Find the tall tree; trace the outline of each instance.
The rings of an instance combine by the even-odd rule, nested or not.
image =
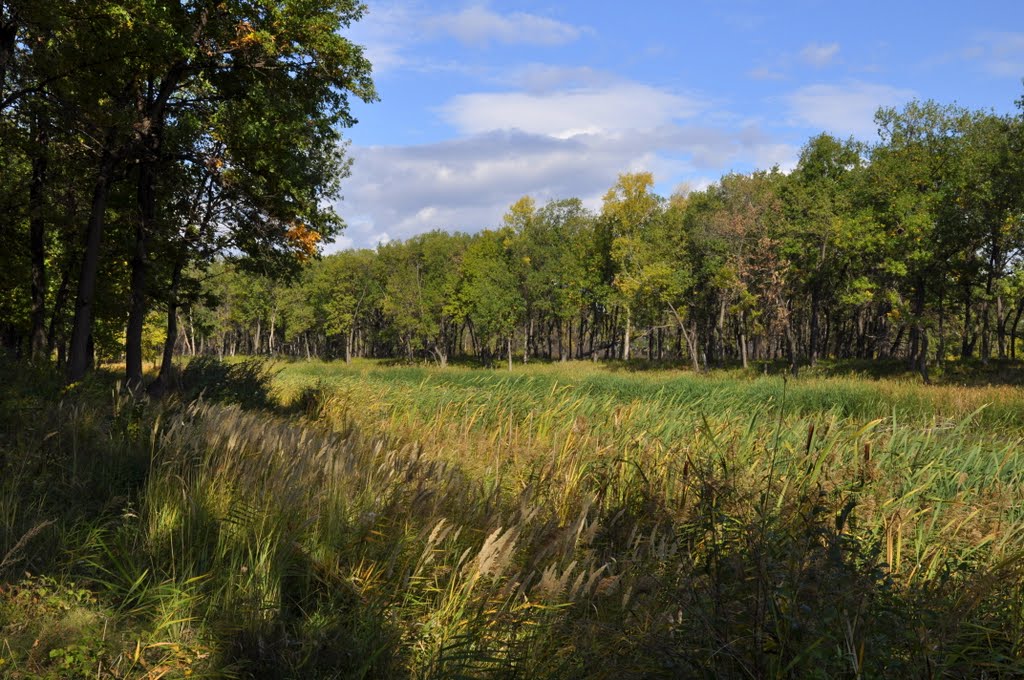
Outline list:
[[[119,59],[104,58],[103,70],[87,69],[63,97],[86,112],[83,119],[99,141],[96,178],[79,283],[68,375],[73,381],[84,373],[107,202],[113,182],[129,160],[133,160],[139,202],[131,256],[132,290],[127,339],[127,378],[131,383],[141,380],[141,321],[147,308],[148,243],[158,229],[157,169],[162,160],[167,127],[178,122],[178,112],[206,111],[214,130],[226,143],[224,160],[249,228],[261,233],[237,239],[242,244],[266,245],[266,236],[282,238],[297,224],[329,236],[339,223],[321,204],[331,191],[338,164],[338,127],[353,123],[347,100],[352,94],[370,101],[375,95],[363,51],[344,38],[340,32],[363,14],[363,6],[348,0],[333,0],[327,3],[204,1],[168,5],[126,0],[105,4],[98,23],[106,50],[117,51]],[[84,43],[84,28],[95,29],[94,22],[85,22],[82,36],[61,43],[65,58],[81,58],[74,50]],[[325,173],[321,162],[313,173],[299,171],[299,161],[315,157],[334,162]]]
[[[853,183],[862,166],[863,146],[851,139],[843,141],[822,133],[811,139],[802,150],[798,165],[782,188],[785,193],[784,202],[789,224],[784,237],[783,247],[786,257],[793,265],[792,276],[809,302],[809,333],[807,350],[809,363],[814,366],[821,353],[821,314],[823,305],[835,302],[827,298],[841,287],[840,277],[848,264],[848,258],[858,244],[854,242],[855,211],[853,205]]]
[[[648,233],[660,210],[661,201],[651,190],[654,184],[653,175],[648,172],[620,174],[617,183],[603,196],[602,217],[608,224],[612,234],[611,255],[616,267],[614,283],[618,298],[625,315],[625,326],[622,348],[622,356],[627,362],[630,358],[631,335],[634,313],[645,285],[644,276],[650,257]]]
[[[928,303],[932,293],[944,293],[942,286],[948,275],[948,253],[960,250],[957,241],[964,235],[942,228],[941,205],[952,198],[963,133],[969,122],[969,112],[956,106],[945,106],[930,102],[910,102],[901,112],[891,108],[880,109],[876,117],[882,142],[872,150],[870,169],[876,217],[886,231],[889,250],[887,269],[896,275],[896,311],[905,313],[909,318],[908,365],[918,370],[928,382]]]

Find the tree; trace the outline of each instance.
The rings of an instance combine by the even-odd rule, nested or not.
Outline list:
[[[930,293],[946,294],[943,286],[949,275],[948,254],[962,250],[959,242],[963,235],[944,227],[941,218],[942,204],[952,199],[963,134],[969,122],[969,112],[954,106],[943,106],[930,102],[912,102],[899,112],[894,109],[880,109],[876,117],[882,142],[871,150],[870,172],[876,219],[885,228],[888,247],[886,269],[894,275],[896,310],[899,314],[904,306],[909,317],[910,337],[907,355],[908,365],[919,371],[927,383],[928,379],[928,304]]]
[[[654,183],[653,176],[650,172],[620,174],[617,183],[603,196],[602,217],[608,224],[612,233],[611,256],[616,266],[616,272],[613,283],[625,315],[625,327],[622,350],[623,359],[629,361],[633,312],[640,300],[639,296],[646,285],[645,272],[651,258],[648,233],[660,210],[661,200],[651,190]]]
[[[514,252],[511,247],[513,234],[512,229],[506,228],[497,231],[483,230],[467,247],[462,263],[461,273],[463,278],[460,295],[465,317],[471,319],[481,347],[487,346],[490,342],[505,339],[509,369],[512,369],[513,335],[527,309],[513,265]]]
[[[841,275],[849,269],[849,257],[856,257],[862,243],[856,237],[856,218],[853,206],[853,184],[862,168],[863,146],[852,139],[843,141],[822,133],[811,139],[803,148],[797,167],[782,187],[788,224],[782,246],[785,258],[793,265],[792,273],[800,293],[808,298],[809,315],[808,360],[811,365],[815,364],[821,352],[821,307],[836,300],[825,298],[842,287]]]
[[[112,190],[119,181],[132,177],[137,192],[130,262],[131,300],[128,324],[126,373],[130,383],[141,381],[141,329],[147,307],[151,241],[176,239],[181,231],[164,226],[180,221],[170,214],[176,204],[159,196],[168,163],[204,163],[187,152],[196,146],[185,142],[172,151],[166,144],[177,127],[215,136],[224,142],[223,162],[233,200],[238,204],[236,246],[282,250],[273,243],[289,244],[289,234],[297,227],[329,237],[341,224],[324,203],[335,189],[342,160],[337,150],[338,128],[354,123],[347,106],[350,94],[369,100],[375,97],[366,58],[339,32],[361,16],[364,7],[349,0],[332,0],[327,3],[211,1],[166,4],[121,0],[86,7],[75,3],[32,15],[45,16],[46,22],[26,22],[21,44],[33,45],[31,61],[4,58],[4,84],[10,81],[10,63],[21,64],[42,84],[66,120],[77,120],[77,134],[94,167],[84,249],[81,253],[68,373],[70,380],[80,379],[87,365],[103,239]],[[22,2],[17,9],[39,9],[39,3]],[[205,125],[191,124],[198,115]]]
[[[360,324],[366,322],[369,312],[378,302],[381,293],[376,274],[376,256],[371,250],[355,250],[342,252],[326,258],[316,266],[308,288],[316,319],[327,337],[340,336],[344,338],[344,356],[347,363],[351,361],[357,330]]]
[[[459,314],[452,306],[459,264],[466,241],[465,236],[436,231],[414,237],[405,243],[395,242],[380,246],[378,251],[386,274],[382,305],[383,311],[390,319],[404,347],[406,356],[411,359],[417,350],[426,350],[442,365],[446,365],[451,351]]]

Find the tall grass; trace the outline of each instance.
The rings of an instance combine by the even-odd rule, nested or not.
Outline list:
[[[13,416],[5,426],[1,557],[22,542],[0,601],[0,655],[12,677],[141,677],[154,672],[244,677],[997,677],[1024,673],[1023,526],[1020,393],[1000,388],[925,388],[907,383],[815,378],[797,381],[729,375],[615,374],[587,365],[532,367],[511,373],[308,363],[287,365],[274,378],[277,407],[257,409],[207,401],[139,405],[107,386],[66,394],[60,407],[29,424]],[[6,391],[6,402],[39,403],[22,387]],[[270,385],[248,372],[246,398]],[[41,498],[29,491],[37,478],[48,480]],[[55,522],[22,541],[42,520]],[[86,639],[100,652],[80,651]]]

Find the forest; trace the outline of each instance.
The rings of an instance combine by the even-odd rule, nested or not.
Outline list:
[[[1015,359],[1024,304],[1024,275],[1020,257],[1024,243],[1024,120],[927,102],[877,112],[882,141],[874,146],[821,134],[806,142],[795,170],[729,174],[705,189],[656,196],[651,173],[624,173],[605,194],[599,212],[588,211],[577,198],[555,200],[541,206],[527,196],[510,206],[500,226],[470,234],[435,231],[368,250],[341,252],[310,263],[293,281],[275,281],[219,261],[202,275],[198,303],[185,307],[177,345],[190,354],[279,353],[297,357],[368,357],[447,362],[450,357],[473,357],[489,364],[496,358],[609,359],[684,362],[695,370],[757,362],[785,362],[793,371],[822,359],[903,360],[927,380],[929,365],[956,359]]]
[[[783,361],[794,372],[823,358],[903,361],[927,380],[929,366],[955,359],[1016,359],[1024,297],[1020,255],[1024,242],[1024,118],[926,101],[876,112],[880,141],[874,144],[822,134],[807,140],[795,169],[725,175],[709,186],[658,197],[650,172],[622,173],[594,211],[574,197],[539,204],[527,196],[510,206],[501,223],[470,234],[437,230],[375,248],[319,255],[344,224],[330,202],[350,168],[336,131],[351,122],[346,97],[375,98],[367,62],[343,40],[293,16],[287,24],[293,39],[226,15],[203,19],[199,33],[183,35],[178,25],[154,23],[139,36],[116,15],[82,16],[44,4],[17,17],[23,32],[72,32],[42,49],[17,40],[4,58],[2,230],[6,250],[0,310],[4,346],[19,356],[53,357],[72,382],[98,361],[123,363],[128,383],[142,384],[144,359],[162,365],[153,388],[161,390],[171,374],[173,354],[374,357],[447,364],[449,359],[610,359],[678,362],[696,369]],[[129,32],[146,49],[119,64],[125,79],[110,78],[110,55],[94,44],[97,72],[77,65],[74,82],[60,75],[69,58],[83,59],[74,31]],[[313,72],[308,54],[267,51],[286,38],[305,41],[330,68]],[[341,18],[347,23],[359,15],[355,6]],[[269,96],[293,87],[294,97]]]
[[[44,0],[13,0],[0,8],[0,141],[4,162],[0,177],[0,237],[5,245],[0,320],[6,348],[39,359],[56,354],[70,382],[80,380],[102,350],[117,342],[128,383],[143,383],[142,337],[147,314],[159,308],[172,327],[196,282],[186,273],[223,257],[245,257],[265,271],[286,272],[314,253],[318,242],[337,234],[343,222],[326,204],[349,169],[339,131],[353,124],[348,98],[376,99],[369,60],[341,33],[366,10],[356,2],[252,4],[246,2],[196,3],[103,2],[55,3]]]

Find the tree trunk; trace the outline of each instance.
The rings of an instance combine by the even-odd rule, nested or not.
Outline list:
[[[534,331],[534,326],[535,320],[531,314],[529,321],[526,334],[526,341],[524,342],[523,353],[523,363],[524,365],[528,363],[530,346],[533,341]]]
[[[179,304],[178,297],[184,263],[184,257],[175,262],[168,300],[168,308],[166,334],[161,360],[161,364],[158,376],[147,390],[150,395],[157,397],[163,396],[169,388],[173,371],[173,356],[178,334],[177,316]]]
[[[0,97],[6,89],[6,77],[11,63],[13,59],[17,42],[18,24],[15,18],[11,16],[12,12],[9,14],[0,15]],[[9,7],[5,2],[5,8]],[[0,110],[4,109],[0,104]]]
[[[510,334],[507,339],[507,353],[508,367],[510,371],[513,370],[512,340],[514,340]]]
[[[270,355],[274,355],[276,346],[275,342],[277,309],[275,304],[271,311],[269,332],[268,337],[268,352]]]
[[[740,327],[739,340],[742,363],[742,367],[747,370],[748,366],[747,343],[746,328],[746,312],[742,312],[740,319]]]
[[[928,347],[929,341],[927,329],[921,329],[921,351],[918,360],[918,369],[925,384],[931,384],[928,371]]]
[[[103,153],[94,187],[89,219],[87,224],[85,244],[79,279],[72,332],[70,341],[67,378],[71,382],[81,380],[86,373],[89,363],[89,352],[102,234],[104,228],[106,207],[110,192],[116,159],[113,153],[106,148]],[[108,137],[108,148],[112,142],[112,133]]]
[[[691,321],[689,332],[680,325],[680,329],[683,333],[686,340],[693,370],[698,373],[701,370],[699,353],[698,332],[696,321]]]
[[[70,276],[69,266],[63,272],[60,285],[56,294],[47,333],[47,340],[46,350],[47,356],[51,354],[57,345],[58,325],[61,321],[68,296]],[[62,347],[63,342],[59,343]]]
[[[910,340],[910,350],[908,356],[909,366],[912,370],[921,364],[921,357],[927,350],[927,338],[923,323],[923,318],[925,307],[925,285],[923,279],[918,279],[915,288],[912,313],[913,317]]]
[[[46,315],[45,223],[43,199],[48,161],[48,147],[46,133],[38,129],[39,124],[36,120],[34,138],[36,145],[32,162],[32,174],[29,195],[29,212],[31,275],[31,355],[33,360],[42,360],[47,354],[47,336],[45,327]]]
[[[808,354],[810,366],[815,366],[818,360],[819,348],[819,317],[820,295],[820,284],[816,282],[812,285],[811,296],[810,325]]]
[[[166,104],[175,90],[185,68],[185,62],[179,60],[158,83],[150,77],[145,91],[141,94],[136,103],[138,119],[134,127],[135,135],[132,140],[133,147],[140,155],[138,167],[137,199],[140,218],[136,221],[135,240],[131,264],[131,297],[126,334],[126,385],[130,388],[142,387],[143,382],[142,359],[142,337],[147,309],[148,261],[148,243],[156,218],[156,170],[160,157]]]
[[[785,326],[785,332],[790,373],[795,377],[798,373],[798,363],[797,359],[798,353],[796,341],[791,323],[787,322]]]
[[[627,362],[630,360],[631,328],[631,309],[628,305],[625,309],[626,315],[624,338],[622,348],[623,360]]]
[[[571,318],[567,318],[565,321],[567,329],[567,350],[565,356],[565,361],[573,357],[573,323]]]
[[[936,360],[941,366],[945,356],[945,292],[943,291],[939,298],[938,336],[938,343],[936,355]]]
[[[725,349],[724,328],[726,309],[726,299],[721,299],[719,307],[719,313],[715,330],[715,336],[712,338],[709,346],[711,350],[709,359],[716,362],[720,368],[724,366],[725,354]]]
[[[1002,295],[1000,294],[996,296],[997,337],[998,355],[999,360],[1006,359],[1007,355],[1006,346],[1006,323],[1008,320],[1008,313],[1004,313],[1004,301]]]
[[[1024,314],[1024,298],[1022,298],[1018,304],[1011,328],[1010,337],[1010,358],[1015,360],[1016,356],[1017,334],[1018,325],[1020,321],[1022,314]]]
[[[147,307],[148,237],[156,213],[155,198],[155,178],[152,158],[148,159],[139,164],[137,194],[139,214],[135,230],[134,248],[131,263],[131,298],[126,333],[126,345],[125,349],[126,363],[125,371],[126,385],[129,389],[137,389],[143,385],[143,373],[142,338]]]
[[[885,303],[879,307],[878,314],[876,318],[875,331],[874,338],[868,356],[876,355],[880,359],[884,359],[890,357],[889,346],[889,334],[890,330],[887,315],[891,308],[891,304]]]
[[[973,349],[973,344],[969,340],[971,333],[971,304],[970,283],[965,286],[964,309],[964,322],[961,352],[961,359],[970,359]]]
[[[988,291],[986,291],[986,299],[982,302],[981,319],[981,343],[980,356],[982,364],[988,366],[991,357],[990,318],[990,302],[988,298]]]

